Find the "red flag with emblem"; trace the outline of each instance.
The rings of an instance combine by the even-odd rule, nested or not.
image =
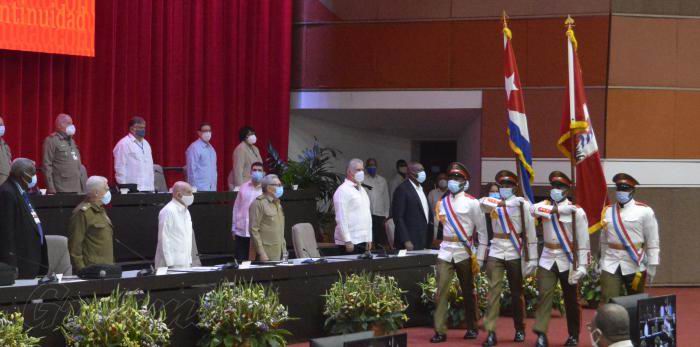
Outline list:
[[[561,152],[570,159],[575,167],[575,190],[576,202],[585,210],[589,224],[589,232],[593,233],[601,228],[601,212],[607,203],[607,187],[593,126],[588,112],[587,103],[582,77],[582,73],[577,54],[577,43],[573,29],[573,20],[569,17],[566,22],[569,26],[567,31],[568,63],[568,82],[561,124],[560,135],[557,145]]]

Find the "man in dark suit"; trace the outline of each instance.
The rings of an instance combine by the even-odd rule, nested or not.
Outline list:
[[[40,221],[29,199],[28,190],[36,186],[36,170],[34,161],[24,158],[18,158],[12,162],[9,179],[0,186],[0,262],[18,267],[18,279],[30,279],[47,273],[48,267],[48,259],[46,242]]]
[[[433,212],[429,207],[428,201],[421,185],[426,180],[426,174],[422,164],[415,162],[411,162],[408,168],[407,179],[396,188],[392,198],[392,216],[395,226],[395,239],[394,244],[397,249],[418,250],[422,250],[431,244],[432,240],[432,230]]]

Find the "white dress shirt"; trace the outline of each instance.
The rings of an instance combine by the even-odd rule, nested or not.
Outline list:
[[[345,245],[347,241],[356,244],[367,242],[372,242],[372,222],[370,210],[370,201],[367,193],[364,188],[347,179],[338,188],[334,194],[333,199],[336,220],[335,241],[336,245]]]
[[[603,227],[601,237],[601,269],[614,275],[618,268],[621,268],[622,275],[627,275],[646,270],[646,265],[658,265],[660,261],[660,248],[658,224],[653,210],[647,205],[639,203],[632,199],[619,210],[626,231],[634,244],[644,244],[641,248],[637,246],[637,250],[643,252],[641,265],[637,265],[631,258],[627,251],[609,248],[608,244],[622,245],[613,225],[613,207],[608,205],[603,213]]]
[[[192,262],[192,250],[193,228],[190,214],[186,206],[179,202],[173,199],[159,212],[158,236],[158,240],[155,258],[155,267],[190,267]]]
[[[416,184],[412,181],[410,181],[412,185],[416,191],[418,195],[422,205],[424,213],[424,217],[429,224],[431,222],[428,220],[429,212],[429,204],[426,196],[421,185],[420,184]]]
[[[429,192],[428,196],[428,200],[431,210],[435,212],[435,207],[438,203],[443,195],[444,195],[447,190],[443,191],[438,188],[435,188]],[[439,226],[438,217],[437,212],[434,216],[434,221],[433,238],[436,239]]]
[[[367,191],[370,200],[371,210],[371,214],[375,216],[388,217],[390,205],[388,185],[386,179],[379,175],[373,177],[367,174],[363,183],[364,184],[373,188],[373,189]]]
[[[206,142],[200,138],[189,146],[186,152],[186,170],[188,182],[199,191],[216,191],[218,178],[217,167],[217,155],[215,150],[211,144]]]
[[[232,230],[234,235],[242,237],[250,238],[249,227],[249,211],[252,204],[258,196],[262,195],[262,190],[261,186],[255,187],[255,185],[249,180],[241,186],[233,206],[233,217]]]
[[[449,198],[453,209],[459,221],[452,221],[455,223],[461,223],[465,232],[472,240],[472,245],[476,245],[476,237],[478,237],[479,244],[487,244],[488,238],[484,216],[480,208],[479,201],[464,192],[461,192],[456,195],[449,194]],[[464,246],[461,242],[447,241],[443,240],[440,245],[440,249],[438,253],[438,258],[447,262],[459,263],[469,258],[469,254]],[[457,233],[447,218],[447,212],[441,203],[437,206],[438,215],[438,219],[443,225],[443,239],[458,238]],[[456,225],[458,229],[460,225]]]
[[[559,272],[564,272],[570,269],[571,264],[566,253],[562,248],[554,249],[548,248],[546,244],[561,245],[553,226],[552,212],[553,206],[550,200],[546,200],[531,206],[530,211],[533,216],[542,218],[543,228],[543,235],[545,246],[542,251],[539,262],[539,266],[550,271],[555,263]],[[588,229],[588,223],[585,211],[581,208],[576,208],[576,238],[578,250],[572,250],[573,256],[577,256],[578,265],[587,266],[590,252],[590,243]],[[573,226],[571,213],[566,214],[560,213],[556,215],[564,228],[563,232],[558,225],[559,233],[564,233],[573,246],[574,241],[572,232]],[[557,204],[559,208],[566,206],[572,205],[568,198]]]
[[[537,238],[535,230],[534,220],[530,213],[530,203],[522,197],[512,196],[505,200],[505,207],[499,207],[496,206],[500,200],[488,197],[480,199],[482,210],[486,213],[490,213],[492,228],[494,235],[506,233],[502,228],[496,211],[500,208],[501,212],[505,208],[511,220],[516,233],[520,237],[521,243],[523,242],[522,236],[521,203],[524,216],[525,231],[527,236],[527,245],[521,244],[521,247],[528,247],[529,260],[533,260],[537,259]],[[502,259],[507,261],[521,258],[520,254],[512,243],[510,239],[503,239],[494,237],[491,241],[490,249],[488,256],[493,258]],[[482,245],[480,245],[479,257],[483,256]]]
[[[154,191],[154,173],[152,152],[150,145],[146,139],[139,141],[130,133],[117,143],[113,150],[116,182],[120,184],[137,184],[138,191]]]

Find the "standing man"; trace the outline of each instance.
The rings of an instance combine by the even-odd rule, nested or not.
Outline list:
[[[564,346],[578,346],[581,313],[578,301],[578,281],[585,275],[590,256],[590,244],[588,230],[588,221],[584,210],[570,202],[568,195],[572,185],[570,178],[562,172],[555,171],[549,174],[549,181],[551,185],[550,198],[532,206],[530,212],[535,218],[540,217],[543,222],[543,230],[544,246],[539,262],[539,268],[537,272],[537,279],[539,294],[538,303],[535,315],[536,321],[533,330],[538,335],[536,347],[548,347],[547,331],[550,318],[554,293],[558,282],[561,286],[564,298],[568,331],[569,335]]]
[[[6,131],[6,127],[4,121],[2,117],[0,117],[0,185],[2,185],[8,178],[10,174],[10,167],[12,158],[10,149],[9,145],[5,142],[3,138]]]
[[[483,347],[489,347],[497,345],[496,331],[496,324],[500,311],[500,298],[504,284],[503,275],[506,274],[511,293],[515,333],[514,342],[521,342],[525,341],[525,306],[523,292],[523,278],[532,274],[537,268],[537,240],[534,221],[530,213],[530,204],[525,198],[515,196],[518,188],[518,176],[507,170],[503,170],[497,173],[495,180],[499,186],[500,200],[488,197],[480,199],[482,210],[490,215],[493,231],[493,235],[486,263],[486,269],[489,281],[488,306],[484,321],[485,328],[488,333],[487,340],[483,343]],[[483,264],[485,254],[480,254],[479,263]]]
[[[255,130],[249,126],[245,126],[240,129],[239,134],[240,143],[236,147],[233,152],[233,167],[229,179],[229,186],[230,190],[237,191],[241,185],[250,179],[250,174],[249,169],[254,162],[263,162],[259,149],[254,145],[257,141]]]
[[[634,199],[638,181],[630,175],[623,173],[618,173],[613,178],[616,188],[616,203],[611,206],[606,206],[602,215],[603,232],[601,236],[601,255],[600,266],[602,271],[600,280],[602,293],[601,303],[605,304],[612,298],[621,295],[621,286],[625,286],[628,295],[643,293],[647,279],[651,283],[656,273],[656,269],[660,262],[660,247],[658,225],[652,208]]]
[[[389,187],[390,201],[393,201],[393,196],[394,192],[399,185],[405,181],[408,170],[407,162],[403,159],[399,159],[396,163],[396,170],[397,172],[395,176],[390,179],[389,183]]]
[[[106,212],[105,206],[110,203],[111,199],[107,178],[99,176],[92,176],[87,179],[86,186],[86,193],[84,201],[73,210],[69,223],[68,230],[69,235],[68,245],[73,272],[77,273],[85,267],[98,264],[114,264],[113,247],[113,225]]]
[[[197,132],[199,138],[189,146],[186,152],[186,167],[187,181],[200,192],[205,191],[217,191],[217,157],[215,149],[210,142],[212,135],[212,131],[210,123],[202,122]]]
[[[367,251],[371,250],[372,238],[372,222],[370,202],[369,196],[362,186],[364,179],[364,165],[362,159],[351,159],[347,166],[345,182],[340,185],[334,194],[333,199],[336,223],[335,234],[335,243],[347,254],[361,254]]]
[[[194,199],[193,190],[190,184],[180,181],[175,183],[172,189],[172,200],[159,212],[158,235],[158,241],[155,256],[155,264],[156,268],[162,267],[177,268],[189,268],[192,263],[192,241],[194,237],[192,221],[188,208],[193,203]]]
[[[143,191],[150,192],[154,191],[154,173],[152,152],[150,144],[145,140],[146,130],[146,121],[141,117],[136,116],[131,119],[128,124],[129,128],[129,133],[117,143],[113,150],[115,170],[115,179],[118,184],[136,184],[139,191]]]
[[[448,191],[448,178],[446,174],[441,172],[437,176],[435,181],[437,185],[428,193],[428,200],[431,210],[434,211],[439,202],[442,198]],[[433,221],[433,238],[437,243],[438,237],[438,232],[440,223],[437,222],[437,217],[436,215]]]
[[[430,210],[426,195],[425,195],[421,184],[425,182],[426,176],[425,170],[421,164],[416,162],[411,162],[408,168],[407,179],[397,187],[394,193],[392,203],[392,215],[395,225],[395,249],[418,250],[425,249],[431,242],[433,229],[432,225],[433,215],[433,211]]]
[[[62,113],[57,116],[55,123],[55,132],[48,136],[45,140],[43,146],[43,171],[46,178],[47,188],[47,193],[59,193],[63,192],[72,193],[83,193],[83,188],[81,182],[81,158],[77,145],[73,139],[76,129],[70,115]]]
[[[256,251],[258,260],[263,261],[276,261],[280,260],[283,252],[286,252],[286,244],[284,232],[285,221],[280,199],[284,192],[283,186],[277,175],[269,174],[263,178],[262,183],[261,182],[263,194],[256,198],[250,208],[249,214],[250,218],[250,233],[253,243],[252,248]]]
[[[11,163],[10,176],[0,187],[0,261],[18,268],[18,279],[31,279],[37,276],[46,274],[48,270],[48,261],[47,248],[41,222],[29,199],[28,190],[34,188],[37,181],[35,163],[31,160],[24,158],[17,158]]]
[[[251,179],[241,186],[234,203],[233,212],[233,231],[235,242],[235,259],[240,262],[249,260],[250,239],[249,224],[249,212],[251,204],[262,194],[261,182],[264,176],[263,164],[260,162],[252,163],[251,170]]]
[[[487,236],[484,219],[478,200],[464,192],[468,189],[470,176],[466,168],[463,164],[456,162],[449,165],[448,169],[449,177],[448,185],[450,193],[444,196],[436,206],[436,212],[440,221],[443,225],[443,236],[436,265],[437,271],[437,307],[434,315],[435,329],[435,335],[431,338],[430,343],[438,343],[446,341],[448,305],[451,281],[456,271],[458,277],[465,305],[467,330],[464,339],[476,339],[478,335],[476,297],[474,293],[474,277],[479,271],[475,234],[480,240],[479,252],[485,253],[486,249]]]
[[[372,220],[372,239],[375,244],[388,245],[387,236],[385,230],[385,222],[389,215],[390,209],[390,199],[387,181],[385,178],[377,174],[377,160],[369,157],[366,161],[366,170],[368,174],[363,184],[367,187],[367,191],[370,201]]]

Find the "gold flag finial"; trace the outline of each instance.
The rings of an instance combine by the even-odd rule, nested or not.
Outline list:
[[[565,26],[567,27],[566,34],[566,35],[571,42],[575,51],[576,49],[577,51],[578,45],[574,32],[573,27],[575,26],[575,22],[573,18],[569,15],[568,15],[566,20],[565,21]]]
[[[502,13],[503,31],[504,35],[509,39],[512,39],[512,34],[508,26],[507,20],[508,18],[507,14],[505,10],[504,9]]]
[[[574,27],[575,26],[575,22],[573,18],[569,15],[568,14],[566,21],[565,19],[565,24],[568,30]]]
[[[508,17],[506,12],[504,9],[502,12],[502,17],[503,27],[506,28],[508,27],[508,25],[507,21]]]

